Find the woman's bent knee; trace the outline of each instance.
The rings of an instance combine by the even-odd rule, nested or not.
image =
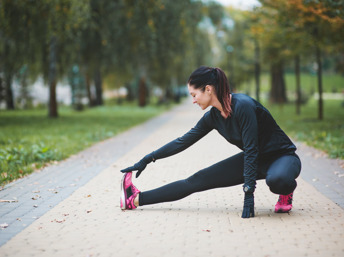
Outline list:
[[[266,180],[266,182],[270,189],[270,191],[276,194],[288,195],[289,194],[293,192],[297,186],[297,184],[296,180],[288,180],[284,178],[274,177],[270,177],[272,178],[267,177]]]
[[[295,179],[299,176],[301,168],[301,164],[300,160],[296,154],[292,155],[285,155],[279,158],[272,163],[267,171],[266,182],[272,192],[278,194],[286,195],[291,193],[296,189],[297,184]]]

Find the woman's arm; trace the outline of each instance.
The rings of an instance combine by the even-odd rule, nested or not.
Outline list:
[[[256,184],[258,164],[259,147],[258,146],[259,141],[258,138],[258,124],[255,110],[255,106],[253,102],[245,102],[241,106],[237,107],[238,112],[237,119],[240,128],[242,140],[244,155],[244,191],[245,193],[243,210],[242,214],[242,218],[247,218],[254,217],[254,193]]]
[[[153,155],[155,160],[165,158],[171,156],[180,152],[186,149],[192,145],[203,137],[210,132],[213,128],[209,126],[207,120],[208,118],[206,113],[193,128],[181,137],[178,138],[168,143],[157,150],[153,152]]]
[[[258,125],[254,104],[242,104],[238,110],[238,115],[235,115],[240,128],[243,147],[244,155],[244,180],[246,185],[253,187],[256,185],[257,172],[258,166],[259,145],[258,134]]]
[[[127,172],[138,171],[135,176],[138,177],[146,167],[150,163],[155,160],[165,158],[178,153],[184,150],[196,142],[201,138],[210,132],[213,128],[208,125],[212,123],[208,121],[209,117],[209,112],[207,112],[196,125],[196,126],[184,135],[174,140],[155,151],[147,155],[137,163],[125,169],[120,170],[124,173]]]

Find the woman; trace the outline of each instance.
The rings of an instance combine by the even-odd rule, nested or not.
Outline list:
[[[213,106],[189,132],[146,156],[135,165],[122,170],[125,174],[122,179],[120,204],[122,209],[134,209],[140,206],[178,200],[183,198],[193,193],[215,188],[232,186],[242,184],[245,193],[242,218],[254,217],[254,193],[257,179],[265,179],[271,191],[276,194],[280,194],[279,199],[275,207],[275,212],[289,212],[292,207],[293,192],[297,185],[296,181],[301,169],[301,162],[295,152],[296,148],[287,135],[282,131],[266,108],[247,95],[231,93],[226,75],[221,69],[201,66],[192,73],[188,80],[188,89],[193,99],[193,103],[197,103],[203,110],[209,106]],[[242,152],[202,170],[184,180],[177,181],[159,188],[141,193],[131,182],[132,171],[138,171],[135,177],[138,177],[149,163],[181,152],[210,132],[212,129],[216,129],[226,140],[240,148]]]

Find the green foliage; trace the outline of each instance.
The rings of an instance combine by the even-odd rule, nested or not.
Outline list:
[[[311,100],[308,104],[302,107],[301,115],[295,115],[295,106],[290,104],[282,106],[272,105],[266,105],[282,129],[293,139],[304,142],[309,145],[327,153],[332,158],[339,158],[344,159],[344,108],[342,100],[324,100],[324,111],[326,115],[324,120],[317,120],[315,110],[316,108],[316,100]]]
[[[60,118],[52,120],[47,118],[45,110],[30,110],[0,111],[0,186],[28,174],[52,161],[59,161],[88,147],[94,143],[105,139],[111,137],[160,113],[166,107],[161,107],[149,106],[144,109],[129,105],[121,106],[106,106],[89,109],[81,113],[70,110],[62,107]]]
[[[28,146],[22,141],[20,145],[14,146],[11,144],[5,148],[0,150],[0,168],[1,172],[0,175],[1,183],[9,179],[14,179],[22,176],[31,172],[35,168],[39,168],[45,163],[53,160],[57,160],[61,158],[59,153],[55,150],[53,150],[48,147],[42,142],[32,145]],[[9,139],[6,144],[10,143]]]
[[[6,84],[7,90],[6,94],[10,95],[13,77],[17,76],[19,69],[25,64],[28,68],[28,76],[34,80],[40,75],[50,87],[50,102],[48,106],[55,114],[51,116],[57,117],[57,106],[55,102],[55,83],[59,80],[63,80],[74,65],[78,65],[85,78],[88,89],[95,84],[96,89],[97,104],[101,104],[101,95],[102,79],[109,75],[116,78],[118,82],[114,87],[119,87],[140,77],[162,88],[168,88],[172,84],[177,84],[185,83],[185,77],[198,65],[204,64],[207,56],[211,56],[206,29],[200,29],[198,25],[206,15],[211,14],[213,19],[222,11],[222,6],[212,3],[209,12],[204,11],[208,5],[200,1],[184,0],[133,1],[129,0],[65,0],[19,1],[3,0],[0,5],[0,63],[0,78],[7,77]],[[91,93],[88,100],[93,104]]]
[[[272,84],[269,77],[268,83],[262,83],[262,87],[270,85],[271,89],[270,100],[285,101],[285,95],[292,93],[284,90],[283,68],[293,66],[292,70],[297,70],[298,64],[297,60],[301,60],[302,65],[314,66],[314,72],[319,71],[319,76],[322,71],[321,66],[324,71],[343,72],[343,29],[344,25],[343,12],[343,1],[270,0],[260,0],[261,5],[250,11],[244,11],[231,8],[226,9],[228,17],[234,22],[226,31],[226,36],[222,48],[222,54],[225,58],[220,61],[221,65],[227,72],[231,85],[238,89],[244,84],[245,92],[247,83],[255,75],[259,78],[259,71],[271,72]],[[322,58],[332,59],[335,63],[328,67],[321,63]],[[315,81],[314,86],[319,85],[316,89],[321,95],[321,79]],[[228,45],[233,46],[231,53],[226,52]],[[327,87],[325,80],[323,86]],[[319,118],[322,116],[319,110]]]

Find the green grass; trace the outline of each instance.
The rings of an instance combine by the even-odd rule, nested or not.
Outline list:
[[[97,142],[113,136],[162,112],[166,107],[149,106],[144,108],[140,108],[135,106],[124,105],[122,106],[105,106],[89,109],[82,112],[77,112],[65,107],[59,109],[60,118],[52,119],[47,118],[47,110],[28,110],[0,111],[0,186],[31,173],[36,169],[41,167],[52,161],[59,161],[88,147]]]
[[[342,93],[344,90],[344,76],[337,74],[323,74],[323,92],[332,93]],[[317,86],[317,74],[302,73],[300,77],[301,91],[305,94],[309,96],[318,91]],[[287,92],[296,92],[296,79],[294,73],[286,73],[285,78],[286,88]],[[261,92],[270,92],[270,73],[262,73],[260,78],[261,88]],[[242,85],[240,89],[246,92],[250,92],[250,95],[254,95],[255,85],[254,78],[248,82]]]
[[[298,141],[305,142],[307,145],[312,146],[326,152],[332,158],[339,158],[344,159],[344,111],[343,100],[324,100],[324,119],[321,121],[317,119],[317,113],[318,109],[316,100],[311,100],[301,108],[301,115],[296,115],[295,106],[291,104],[281,106],[275,105],[266,105],[282,129],[292,138]]]

